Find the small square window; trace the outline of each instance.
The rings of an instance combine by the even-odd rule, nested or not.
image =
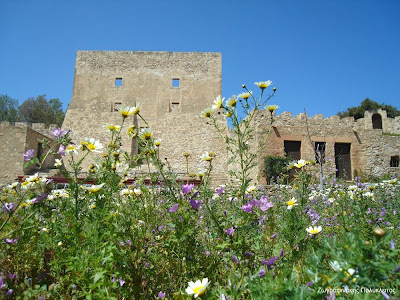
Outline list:
[[[116,78],[115,81],[115,86],[122,86],[122,78]]]
[[[122,105],[122,102],[114,102],[112,108],[111,112],[112,110],[112,112],[116,112],[118,111],[118,107]]]
[[[180,82],[178,78],[173,78],[172,81],[172,87],[179,87],[180,86]]]
[[[171,105],[171,110],[169,111],[173,111],[175,112],[179,111],[179,102],[172,102]]]
[[[390,167],[399,167],[399,156],[392,156],[390,162]]]

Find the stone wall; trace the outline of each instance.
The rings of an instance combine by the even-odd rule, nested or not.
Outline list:
[[[18,176],[32,174],[35,172],[39,171],[37,167],[33,165],[27,168],[23,168],[26,163],[22,155],[29,149],[33,149],[35,152],[35,156],[38,155],[39,144],[43,144],[43,139],[47,139],[51,142],[51,146],[55,146],[55,142],[48,136],[42,134],[31,128],[41,128],[43,132],[51,130],[41,124],[32,124],[31,127],[26,123],[21,122],[17,122],[13,125],[8,122],[0,122],[0,166],[0,184],[7,184],[15,180]],[[42,171],[53,168],[55,156],[50,154],[46,159],[42,167]],[[47,149],[43,149],[44,154]]]
[[[326,159],[325,170],[337,167],[334,160],[339,156],[335,152],[335,144],[344,143],[350,144],[350,154],[351,176],[352,178],[355,170],[374,176],[381,176],[388,174],[395,176],[400,176],[400,167],[390,167],[391,157],[400,155],[400,118],[388,118],[385,111],[379,110],[375,112],[366,112],[364,117],[355,121],[353,117],[341,118],[334,116],[326,118],[322,115],[316,115],[309,118],[304,114],[300,114],[293,117],[291,113],[284,112],[274,117],[272,127],[270,113],[265,111],[258,111],[254,123],[257,134],[253,146],[260,148],[261,143],[265,143],[265,147],[261,151],[259,155],[259,169],[253,176],[254,180],[257,176],[265,179],[263,172],[264,159],[265,155],[276,155],[285,156],[284,141],[301,141],[301,159],[311,160],[315,159],[314,142],[325,142],[326,147],[325,154]],[[373,114],[380,114],[382,129],[373,129],[372,118]],[[265,182],[262,178],[259,182]]]

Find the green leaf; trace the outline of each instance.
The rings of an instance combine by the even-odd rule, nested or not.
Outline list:
[[[104,274],[108,271],[104,270],[106,271],[102,271],[97,273],[93,276],[94,278],[94,283],[96,283],[96,282],[104,277]]]

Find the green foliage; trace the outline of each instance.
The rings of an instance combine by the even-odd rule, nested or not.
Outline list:
[[[161,291],[166,294],[166,299],[193,299],[185,292],[190,282],[208,278],[209,282],[202,299],[320,299],[329,296],[323,290],[367,287],[393,289],[388,294],[394,298],[400,296],[400,282],[398,274],[400,266],[398,214],[400,210],[400,185],[396,178],[374,184],[356,182],[351,186],[337,183],[329,177],[323,178],[324,188],[319,190],[314,165],[304,161],[293,165],[294,178],[290,185],[277,184],[264,188],[248,187],[242,196],[237,186],[211,187],[209,181],[214,162],[213,155],[207,155],[208,168],[198,186],[178,183],[177,177],[160,158],[150,130],[146,139],[135,127],[130,127],[131,138],[142,145],[141,153],[132,157],[121,148],[125,117],[119,126],[110,126],[110,142],[105,146],[93,139],[87,139],[78,145],[73,143],[68,133],[60,133],[57,146],[48,150],[57,153],[60,146],[68,147],[62,161],[70,167],[59,167],[70,184],[63,189],[58,189],[49,181],[36,175],[26,178],[23,182],[10,184],[1,192],[0,233],[0,298],[12,290],[14,299],[155,299]],[[134,185],[127,185],[127,172],[141,160],[157,170],[146,177],[136,177]],[[84,182],[79,180],[83,162],[90,157],[94,161]],[[365,293],[353,299],[368,299],[369,295]],[[311,233],[311,226],[320,227],[317,232]],[[94,155],[94,151],[103,151],[101,156]],[[97,184],[86,184],[91,179]],[[336,294],[336,298],[348,296]]]
[[[264,165],[265,171],[267,178],[268,183],[270,183],[271,179],[279,177],[288,173],[288,166],[292,160],[291,158],[287,157],[275,156],[269,155],[264,158]]]
[[[7,95],[0,95],[0,121],[16,122],[17,118],[18,106],[18,102],[17,100],[12,98]]]
[[[380,104],[368,98],[365,99],[365,100],[361,102],[360,106],[347,108],[347,111],[337,113],[341,118],[346,117],[354,117],[356,120],[364,117],[364,112],[367,111],[375,111],[379,109],[386,110],[387,112],[388,117],[395,118],[393,117],[400,116],[400,110],[393,106],[384,104],[384,103]]]
[[[50,99],[48,100],[45,95],[41,95],[35,98],[30,98],[22,103],[18,110],[18,120],[20,121],[34,123],[56,124],[61,127],[65,114],[62,109],[62,104],[58,98]]]

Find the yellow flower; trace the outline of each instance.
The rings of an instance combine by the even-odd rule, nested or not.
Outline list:
[[[148,128],[142,128],[139,134],[139,137],[144,140],[148,140],[152,138],[153,133],[152,129]]]
[[[237,99],[235,95],[234,95],[226,101],[226,105],[228,106],[235,107],[237,102]]]
[[[159,146],[160,146],[162,140],[161,139],[158,139],[154,140],[154,145],[158,147]]]
[[[104,183],[103,183],[99,185],[93,185],[90,187],[85,187],[86,190],[92,193],[96,193],[96,192],[100,191],[100,190],[104,185]]]
[[[121,127],[122,126],[117,125],[113,125],[109,124],[111,125],[107,125],[107,127],[111,132],[115,132],[119,130]]]
[[[212,106],[212,110],[215,111],[220,109],[223,105],[223,100],[226,98],[221,98],[220,94],[214,101],[214,104]]]
[[[205,118],[209,118],[211,116],[211,112],[212,112],[211,108],[207,107],[209,108],[205,108],[201,113],[200,116]]]
[[[62,165],[62,160],[58,159],[55,159],[55,163],[54,166],[57,167],[61,167]]]
[[[130,126],[127,128],[127,132],[128,136],[132,137],[133,138],[137,136],[138,135],[138,131],[135,125],[131,125],[133,126]]]
[[[211,161],[212,159],[212,158],[209,153],[210,152],[208,152],[204,153],[201,157],[204,161]]]
[[[81,146],[82,150],[87,150],[99,153],[102,151],[100,151],[103,147],[103,145],[98,141],[100,140],[96,140],[93,138],[85,138],[85,140],[81,142]]]
[[[276,105],[268,105],[264,108],[267,110],[271,113],[272,113],[280,107]]]
[[[308,229],[307,227],[306,230],[310,235],[315,235],[322,231],[322,227],[321,226],[317,226],[313,227],[311,225]]]
[[[58,241],[58,246],[62,246],[63,244],[63,242],[61,240],[59,243]]]
[[[295,165],[296,167],[300,169],[300,168],[304,167],[307,163],[308,162],[302,159],[300,159],[300,161],[299,159]]]
[[[69,145],[65,148],[65,152],[68,154],[78,154],[77,149],[78,148],[74,145]]]
[[[136,107],[132,107],[119,105],[117,108],[118,110],[121,114],[123,118],[127,118],[130,115],[134,114],[137,109]]]
[[[270,80],[263,82],[255,82],[254,84],[261,88],[262,90],[266,88],[272,84],[272,81]]]
[[[296,203],[298,201],[294,198],[293,198],[285,203],[288,205],[287,208],[289,210],[291,210],[295,205],[299,205]]]
[[[194,295],[195,299],[196,298],[203,295],[206,291],[206,289],[210,282],[208,282],[208,278],[203,278],[203,280],[202,281],[198,280],[196,282],[192,282],[192,281],[187,284],[189,285],[185,290],[188,295]]]
[[[251,96],[252,92],[251,91],[249,92],[244,92],[238,95],[237,97],[240,98],[245,99],[245,100],[249,98]]]

